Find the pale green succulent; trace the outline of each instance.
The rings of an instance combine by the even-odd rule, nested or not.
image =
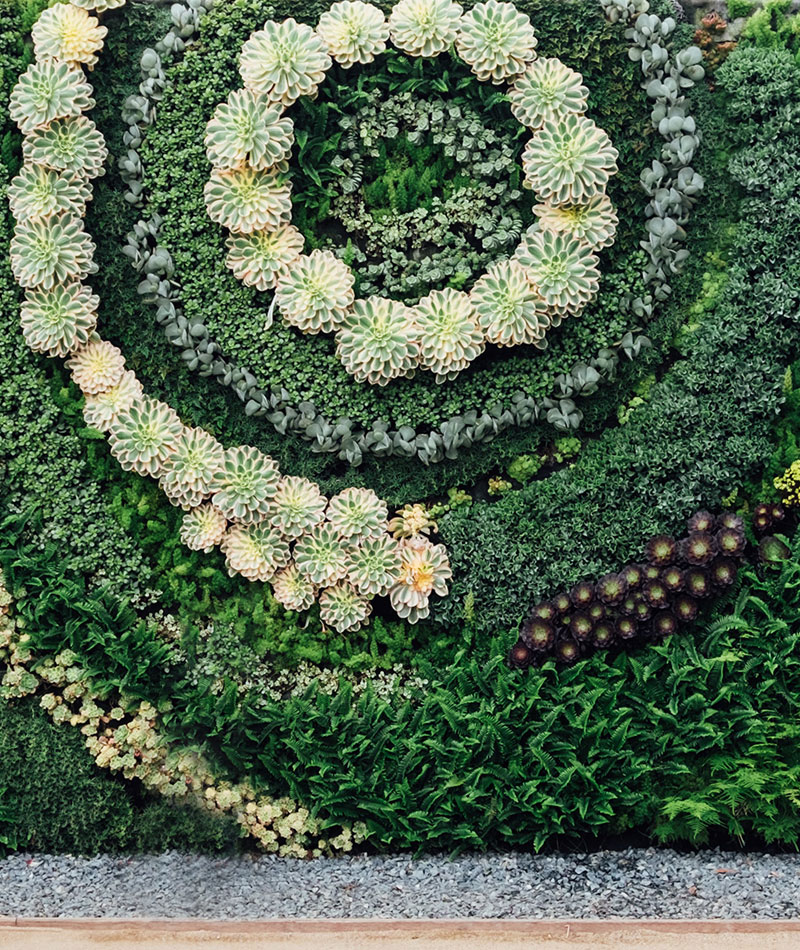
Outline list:
[[[271,580],[277,571],[287,565],[290,559],[289,544],[281,537],[280,533],[265,522],[253,524],[235,524],[230,527],[222,541],[220,548],[226,559],[226,566],[230,575],[239,574],[252,581],[258,580],[265,582]]]
[[[221,470],[224,457],[224,447],[212,436],[201,428],[184,427],[163,467],[160,479],[160,486],[171,503],[186,510],[195,507],[208,498],[211,493],[211,484],[213,479]]]
[[[246,89],[231,91],[226,102],[219,105],[207,126],[204,140],[209,160],[214,166],[225,169],[234,168],[246,164],[257,170],[265,170],[281,163],[289,157],[294,139],[292,120],[284,115],[283,107],[270,102],[267,98]]]
[[[349,551],[347,563],[347,573],[348,579],[362,596],[385,596],[400,576],[401,568],[401,557],[398,542],[387,534],[365,539],[356,547]]]
[[[93,258],[95,246],[91,238],[83,229],[83,222],[78,218],[64,215],[59,217],[18,222],[10,245],[10,260],[15,279],[24,288],[36,288],[51,289],[57,284],[83,280],[90,273],[94,271]]]
[[[550,317],[546,303],[533,286],[526,270],[518,261],[508,260],[493,264],[484,276],[476,282],[470,294],[471,301],[478,318],[479,324],[488,342],[503,346],[514,346],[524,344],[535,344],[543,348],[545,334],[550,326]]]
[[[91,179],[104,174],[103,166],[108,156],[104,138],[91,120],[84,116],[57,119],[47,127],[35,130],[25,137],[23,144],[23,156],[26,162],[41,164],[59,171],[68,172]]]
[[[291,186],[283,173],[271,169],[260,171],[246,167],[224,170],[214,168],[204,190],[205,201],[209,216],[212,220],[234,232],[249,233],[260,230],[277,230],[290,222],[291,216]]]
[[[284,271],[299,258],[303,250],[304,238],[300,231],[291,225],[287,225],[276,230],[260,230],[245,234],[231,234],[227,240],[228,253],[226,259],[226,264],[243,283],[263,291],[274,287],[279,274]]]
[[[416,305],[416,321],[419,331],[421,366],[435,373],[437,382],[443,382],[456,376],[482,353],[485,348],[485,340],[469,297],[466,293],[448,288],[441,291],[434,291]]]
[[[123,469],[142,475],[159,476],[167,458],[174,450],[183,426],[177,414],[167,405],[149,397],[144,397],[141,401],[120,412],[111,426],[108,437],[111,454],[119,461]]]
[[[339,0],[321,15],[317,28],[317,32],[325,44],[329,53],[336,62],[346,69],[357,63],[366,64],[372,62],[377,56],[385,51],[389,33],[389,29],[383,12],[371,3],[366,3],[361,0]]]
[[[327,501],[316,484],[300,476],[286,476],[281,479],[271,505],[270,523],[289,539],[296,539],[324,520]]]
[[[611,201],[606,194],[598,194],[585,203],[570,205],[557,205],[545,204],[535,206],[533,210],[537,216],[542,229],[568,234],[594,250],[600,250],[613,244],[619,219]]]
[[[103,13],[109,10],[117,9],[125,5],[126,0],[70,0],[71,3],[88,10],[93,10],[99,13]]]
[[[97,54],[102,48],[108,31],[106,27],[100,25],[98,20],[81,7],[72,3],[59,3],[47,9],[43,10],[31,31],[35,55],[38,60],[53,59],[67,63],[92,67],[98,62]]]
[[[347,570],[347,547],[335,527],[327,522],[314,527],[296,542],[294,553],[296,568],[316,586],[331,586],[345,577]]]
[[[582,308],[598,292],[600,275],[597,257],[588,246],[566,234],[544,230],[529,229],[516,252],[516,258],[528,272],[529,278],[549,307],[564,311],[574,312]]]
[[[67,368],[71,370],[73,380],[84,394],[98,394],[116,386],[120,381],[124,373],[125,359],[120,349],[109,342],[101,339],[97,334],[93,334],[89,342],[74,352],[66,362]]]
[[[385,298],[374,296],[364,300],[356,300],[352,310],[345,316],[337,335],[337,353],[346,370],[359,381],[385,386],[392,378],[411,376],[419,364],[419,343],[414,310],[401,303]]]
[[[83,414],[87,426],[106,433],[122,411],[129,409],[132,405],[143,397],[143,387],[131,370],[125,370],[115,385],[96,393],[87,393],[85,396]]]
[[[463,7],[452,0],[401,0],[392,9],[389,19],[389,25],[391,41],[396,47],[412,56],[427,57],[434,57],[449,49],[455,41],[457,36]]]
[[[63,174],[53,169],[41,165],[25,164],[11,182],[8,189],[8,200],[12,215],[19,220],[39,219],[66,214],[80,218],[84,217],[86,204],[91,198],[91,189],[86,181],[70,173]]]
[[[413,624],[429,616],[431,595],[445,596],[448,592],[447,581],[453,576],[445,545],[434,545],[425,539],[419,538],[401,543],[401,569],[399,578],[389,592],[390,602],[396,613],[402,618]]]
[[[270,100],[288,106],[302,96],[313,96],[331,65],[331,60],[326,51],[322,38],[307,25],[298,23],[292,17],[280,22],[270,20],[265,23],[262,30],[254,32],[243,45],[239,63],[240,73],[246,87]]]
[[[271,513],[271,501],[277,490],[280,478],[277,464],[270,458],[251,446],[230,447],[225,451],[221,470],[213,477],[210,487],[213,492],[212,502],[231,520],[247,524],[261,521]]]
[[[192,550],[208,553],[221,543],[225,535],[227,524],[227,520],[221,511],[210,504],[202,504],[186,512],[183,517],[180,532],[180,538],[183,544]]]
[[[481,81],[491,81],[498,84],[523,72],[528,64],[535,59],[537,40],[529,17],[520,11],[511,3],[500,0],[489,0],[476,4],[462,16],[456,43],[457,54],[466,62]]]
[[[518,77],[507,93],[512,112],[520,123],[531,129],[539,129],[548,121],[556,120],[561,115],[568,113],[583,114],[586,110],[589,91],[583,84],[583,78],[581,74],[569,68],[556,58],[540,58],[528,66],[525,72]]]
[[[344,490],[331,498],[327,510],[327,520],[336,530],[341,538],[350,542],[357,542],[365,538],[379,536],[387,530],[388,518],[388,509],[386,503],[381,500],[373,490],[351,487]]]
[[[522,156],[525,184],[533,189],[540,200],[557,204],[582,203],[604,190],[611,175],[617,172],[616,160],[618,155],[607,134],[586,117],[570,113],[546,121],[527,144]]]
[[[324,590],[320,596],[320,618],[323,625],[332,628],[339,633],[354,632],[364,626],[371,613],[372,607],[367,599],[359,595],[352,585],[345,582],[341,582]]]
[[[91,98],[92,88],[86,81],[82,71],[68,63],[47,60],[37,63],[32,63],[20,77],[11,94],[8,106],[10,117],[25,135],[37,128],[48,125],[56,119],[79,115],[93,108],[96,102]]]
[[[277,281],[275,297],[279,308],[286,322],[306,333],[334,332],[341,325],[346,313],[354,301],[354,277],[348,266],[329,250],[313,250],[310,254],[299,257],[288,270],[281,272]]]
[[[290,562],[288,566],[276,573],[271,582],[275,599],[287,610],[298,612],[309,609],[313,604],[316,598],[317,589],[310,579],[298,570],[294,562]]]
[[[72,351],[88,342],[96,326],[99,297],[91,293],[91,288],[77,283],[57,285],[47,290],[42,289],[28,290],[20,310],[22,332],[28,346],[35,351],[54,356],[65,357]]]

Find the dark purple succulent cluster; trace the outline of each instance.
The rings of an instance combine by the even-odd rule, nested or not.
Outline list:
[[[753,529],[759,541],[758,546],[759,561],[763,564],[778,563],[784,560],[789,554],[789,547],[779,538],[774,536],[775,532],[784,533],[788,528],[789,514],[783,505],[775,503],[763,503],[756,506],[753,512]]]

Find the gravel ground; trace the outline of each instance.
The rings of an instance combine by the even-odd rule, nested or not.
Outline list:
[[[631,850],[570,855],[519,854],[413,858],[403,855],[321,859],[308,862],[270,857],[204,857],[174,853],[155,856],[77,858],[71,856],[13,855],[0,861],[0,915],[27,917],[175,917],[249,919],[274,917],[493,918],[800,918],[800,855],[737,854],[714,851],[686,854],[664,849]]]

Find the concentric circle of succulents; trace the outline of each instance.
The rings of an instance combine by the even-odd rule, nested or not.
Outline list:
[[[616,173],[618,152],[613,146],[607,134],[586,117],[573,114],[564,114],[545,121],[541,129],[534,134],[523,152],[522,161],[526,185],[532,188],[540,200],[559,204],[580,203],[586,201],[605,189],[611,175]]]
[[[44,165],[53,169],[91,178],[104,174],[103,166],[108,155],[103,136],[97,129],[94,123],[85,116],[74,116],[54,121],[47,127],[35,130],[23,139],[23,157],[25,161]]]
[[[159,485],[172,504],[187,509],[194,507],[207,499],[211,492],[212,479],[221,470],[224,451],[222,445],[212,436],[201,428],[184,427],[163,467]]]
[[[51,290],[56,284],[84,279],[93,269],[93,257],[95,246],[89,235],[84,231],[81,219],[65,215],[59,217],[18,222],[10,248],[10,262],[17,282],[24,288],[40,287]]]
[[[294,556],[297,569],[314,584],[320,587],[331,586],[346,576],[348,550],[336,528],[328,522],[314,527],[295,543]]]
[[[421,366],[435,373],[437,382],[453,379],[485,350],[485,339],[478,323],[478,319],[469,297],[466,293],[448,288],[434,291],[419,302],[416,307],[416,320],[419,333]]]
[[[385,596],[401,574],[401,562],[400,549],[397,541],[384,533],[380,536],[365,539],[356,547],[349,551],[347,562],[347,575],[349,580],[362,596]]]
[[[529,17],[520,11],[511,3],[500,0],[488,0],[476,4],[462,16],[456,46],[459,56],[466,62],[481,81],[491,81],[498,84],[523,72],[528,64],[536,58],[535,49],[537,42]]]
[[[279,531],[264,522],[252,524],[234,524],[227,532],[220,545],[220,550],[224,553],[229,574],[240,574],[250,581],[268,581],[272,579],[276,571],[286,566],[290,559],[289,544],[281,536]]]
[[[327,501],[316,484],[300,476],[284,476],[280,481],[276,493],[272,499],[269,520],[286,538],[296,539],[324,520]]]
[[[282,173],[271,169],[259,171],[246,166],[235,169],[213,169],[204,190],[205,201],[208,213],[212,220],[234,232],[246,233],[265,229],[276,230],[289,223],[291,216],[291,187]]]
[[[333,332],[339,328],[346,313],[354,301],[354,277],[349,267],[330,250],[313,250],[310,254],[300,256],[289,269],[280,273],[276,287],[276,297],[277,305],[287,323],[308,334],[324,332]]]
[[[183,517],[180,532],[180,538],[183,544],[192,550],[209,553],[223,541],[227,526],[227,520],[222,512],[210,504],[202,504],[186,512]]]
[[[477,281],[470,294],[470,300],[478,318],[479,325],[488,341],[504,347],[530,343],[543,347],[545,334],[550,325],[550,318],[546,303],[536,291],[529,278],[527,270],[515,259],[494,263],[484,276]]]
[[[581,74],[569,68],[556,58],[540,58],[528,66],[525,72],[518,77],[507,93],[512,112],[521,124],[531,129],[539,129],[547,121],[553,120],[566,113],[583,114],[586,110],[589,91],[583,84]]]
[[[165,461],[174,449],[183,427],[176,413],[167,405],[149,397],[145,398],[118,414],[109,431],[109,444],[111,453],[125,470],[155,477],[161,474]]]
[[[210,487],[213,492],[212,502],[231,520],[248,524],[263,520],[271,513],[270,503],[276,492],[280,478],[276,462],[251,446],[226,448],[221,468],[213,477]]]
[[[317,32],[324,42],[328,52],[334,60],[346,69],[357,63],[366,64],[372,62],[377,56],[385,51],[389,33],[389,28],[383,12],[373,4],[355,0],[340,0],[331,6],[329,10],[322,14],[317,25]]]
[[[456,40],[463,8],[452,0],[401,0],[392,9],[389,19],[389,25],[391,41],[399,49],[413,56],[434,57],[449,49]]]
[[[98,60],[97,53],[101,50],[108,30],[84,9],[72,3],[60,3],[47,9],[43,10],[31,31],[35,55],[38,60],[53,59],[73,64],[82,64],[92,68]]]
[[[230,234],[227,240],[228,251],[226,264],[243,283],[263,291],[274,287],[279,274],[300,257],[304,243],[304,238],[300,231],[290,224],[277,230],[260,230],[245,234]]]
[[[392,378],[411,376],[419,364],[419,343],[414,310],[399,302],[374,296],[356,301],[353,308],[345,317],[337,334],[337,353],[346,370],[359,381],[385,386]]]
[[[272,101],[288,106],[302,96],[313,96],[331,65],[331,60],[326,51],[322,38],[307,25],[298,23],[292,17],[281,22],[267,21],[262,30],[254,32],[244,44],[239,63],[240,73],[246,87],[257,93],[262,94]]]
[[[59,285],[47,290],[42,289],[28,290],[20,312],[23,335],[29,347],[37,352],[63,357],[88,342],[96,326],[99,298],[91,292],[90,288],[77,283]]]
[[[548,203],[535,206],[533,210],[537,216],[542,229],[567,234],[594,250],[599,250],[613,244],[618,223],[618,218],[611,200],[604,194],[598,194],[585,203],[569,205],[553,205]]]
[[[109,342],[101,340],[95,333],[88,343],[73,353],[66,363],[67,368],[71,370],[72,378],[84,394],[96,394],[111,388],[119,382],[124,371],[125,360],[121,350]]]
[[[71,3],[88,10],[93,10],[99,13],[103,13],[107,11],[117,9],[125,5],[126,0],[70,0]]]
[[[46,60],[29,65],[26,72],[22,74],[12,92],[9,102],[9,115],[23,133],[28,133],[39,127],[45,126],[57,119],[78,115],[93,108],[95,103],[91,97],[92,87],[86,82],[82,71],[68,63]]]
[[[293,562],[275,574],[271,581],[274,597],[285,609],[297,612],[309,609],[313,604],[316,598],[317,589],[308,577],[297,569]]]
[[[541,230],[528,231],[515,256],[527,271],[530,279],[549,307],[576,311],[585,305],[598,291],[600,276],[597,257],[590,248],[565,234]]]
[[[8,200],[12,215],[19,220],[29,220],[57,216],[63,214],[81,218],[84,216],[86,204],[91,197],[91,189],[85,181],[72,174],[64,174],[42,165],[26,164],[11,182],[8,189]]]
[[[326,589],[320,594],[320,618],[324,626],[332,628],[340,633],[357,631],[365,624],[371,613],[372,608],[370,602],[359,594],[352,585],[346,582],[341,582]]]
[[[429,542],[418,539],[414,541],[406,541],[401,546],[401,572],[398,580],[389,593],[391,605],[398,615],[412,624],[427,617],[430,612],[430,598],[433,593],[444,597],[448,592],[447,581],[451,578],[452,572],[444,545],[434,545]]]
[[[294,139],[292,120],[284,115],[283,107],[247,89],[231,91],[226,102],[219,105],[207,126],[204,140],[209,161],[216,167],[228,169],[238,167],[245,163],[257,170],[264,170],[281,163],[290,155]]]
[[[143,387],[132,371],[126,370],[115,385],[98,393],[86,393],[83,412],[84,419],[87,425],[103,432],[108,431],[120,412],[128,409],[143,397]]]
[[[387,530],[388,509],[386,503],[379,498],[375,492],[369,489],[352,487],[343,490],[331,498],[326,513],[327,520],[335,529],[341,538],[350,542],[357,542],[362,539],[381,535]]]

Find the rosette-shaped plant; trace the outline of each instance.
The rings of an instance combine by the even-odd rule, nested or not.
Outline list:
[[[53,169],[91,178],[104,174],[103,166],[108,154],[103,137],[91,120],[82,115],[57,120],[44,128],[34,130],[23,140],[23,156],[25,161],[44,165]]]
[[[99,298],[91,292],[90,288],[77,283],[65,285],[58,285],[48,290],[29,290],[21,307],[21,324],[24,338],[29,347],[35,351],[61,357],[67,356],[71,351],[87,343],[96,326]]]
[[[535,59],[537,40],[529,17],[520,11],[511,3],[500,0],[489,0],[476,4],[462,16],[456,43],[457,54],[466,62],[481,81],[491,81],[498,84],[523,72],[528,64]]]
[[[355,543],[364,538],[379,536],[387,530],[388,509],[386,503],[381,500],[373,490],[352,487],[344,490],[331,498],[327,510],[327,519],[342,539]]]
[[[307,334],[336,331],[354,300],[354,277],[348,266],[329,250],[314,250],[310,254],[299,257],[290,268],[279,275],[276,287],[277,304],[285,320]]]
[[[143,397],[143,387],[132,371],[126,370],[122,374],[117,383],[109,388],[97,393],[86,393],[83,412],[84,420],[88,426],[103,432],[107,432],[120,413],[128,409]]]
[[[47,125],[55,119],[76,116],[94,107],[95,102],[91,97],[92,87],[87,83],[81,70],[67,63],[47,60],[31,64],[19,79],[12,92],[9,102],[9,115],[23,133],[28,133],[39,127]]]
[[[569,68],[556,58],[541,58],[534,61],[507,91],[512,113],[521,124],[531,129],[540,129],[546,121],[551,121],[566,113],[583,114],[586,110],[589,91],[583,84],[581,74]]]
[[[559,204],[582,203],[604,190],[611,175],[616,173],[618,152],[613,146],[607,134],[586,117],[570,113],[547,120],[531,139],[523,152],[522,161],[526,185],[532,188],[541,200]]]
[[[221,469],[224,456],[223,446],[212,436],[201,428],[184,427],[163,467],[160,482],[160,486],[171,503],[186,510],[195,507],[207,499],[211,492],[212,479]]]
[[[428,540],[417,539],[404,542],[401,548],[401,572],[398,580],[389,593],[391,605],[398,615],[413,624],[429,615],[430,611],[430,598],[433,593],[444,597],[448,592],[447,581],[452,577],[452,573],[445,545],[433,545]]]
[[[563,311],[576,311],[585,305],[598,291],[600,275],[598,267],[598,260],[589,247],[564,234],[548,231],[528,231],[515,255],[528,272],[528,276],[548,306]]]
[[[231,234],[227,240],[228,254],[225,262],[238,279],[244,283],[263,291],[274,287],[279,274],[300,257],[304,243],[304,238],[300,231],[290,224],[275,231],[269,230],[260,230],[245,234]]]
[[[296,539],[324,520],[327,501],[316,484],[307,479],[297,476],[286,476],[281,479],[271,504],[270,523],[280,530],[281,534],[289,539]]]
[[[419,363],[419,349],[414,310],[401,303],[385,298],[374,296],[363,300],[356,300],[353,309],[345,316],[337,335],[337,354],[348,372],[359,381],[385,386],[392,378],[412,375]]]
[[[66,283],[77,280],[83,280],[93,269],[92,261],[95,245],[88,234],[84,230],[80,219],[68,216],[53,218],[22,221],[18,222],[10,247],[10,261],[15,278],[22,287],[51,289],[58,283]]]
[[[325,590],[320,594],[320,618],[324,626],[332,628],[340,633],[357,631],[365,624],[372,610],[371,605],[367,599],[359,595],[352,585],[345,582],[341,582]]]
[[[316,588],[309,578],[298,570],[293,561],[285,568],[276,573],[272,580],[273,596],[285,609],[297,612],[309,609],[312,605],[316,597]]]
[[[99,13],[103,13],[107,11],[116,9],[124,6],[126,0],[70,0],[71,3],[88,10],[93,10]]]
[[[479,325],[488,341],[501,346],[512,346],[529,343],[543,346],[545,334],[550,325],[550,317],[544,300],[535,290],[529,279],[527,270],[516,260],[509,260],[494,263],[484,276],[477,281],[470,294],[470,300],[478,318]]]
[[[208,213],[212,220],[234,232],[247,233],[265,229],[276,230],[289,222],[291,217],[291,187],[282,173],[271,170],[258,171],[245,166],[241,168],[223,170],[214,168],[204,190],[205,201]]]
[[[331,586],[345,577],[347,570],[347,546],[334,526],[327,522],[316,526],[296,542],[294,553],[295,561],[298,570],[317,586]]]
[[[435,373],[437,382],[453,379],[486,349],[484,336],[478,324],[478,319],[469,297],[466,293],[449,288],[439,291],[434,291],[416,305],[416,320],[419,333],[421,366]]]
[[[397,541],[384,533],[380,536],[365,539],[355,548],[349,550],[347,562],[347,576],[360,595],[371,597],[386,595],[401,573],[401,563],[400,548]]]
[[[317,32],[325,44],[329,53],[336,62],[346,69],[357,63],[366,64],[372,62],[379,55],[385,51],[389,33],[389,28],[383,12],[373,4],[355,0],[338,0],[320,18],[317,28]]]
[[[91,197],[91,190],[86,182],[71,174],[63,174],[41,165],[30,164],[23,166],[19,174],[11,181],[8,191],[8,199],[11,212],[19,220],[30,220],[56,216],[64,214],[80,218],[84,216],[86,203]]]
[[[72,64],[82,64],[92,68],[98,61],[97,53],[101,50],[108,31],[106,27],[100,25],[98,20],[82,8],[71,3],[59,3],[47,9],[43,10],[31,31],[35,55],[38,60],[53,59]]]
[[[434,57],[449,49],[457,37],[463,7],[452,0],[401,0],[392,9],[389,19],[389,25],[391,41],[396,47],[412,56]]]
[[[396,516],[389,521],[388,529],[396,539],[403,539],[410,538],[420,535],[429,535],[431,529],[438,530],[437,523],[432,519],[428,510],[423,504],[407,504],[397,512]]]
[[[227,520],[221,511],[210,504],[202,504],[186,512],[183,517],[180,532],[180,538],[183,544],[195,551],[211,552],[224,538],[227,526]]]
[[[277,464],[270,458],[251,446],[230,447],[225,451],[221,469],[213,477],[210,487],[213,492],[212,502],[231,520],[248,524],[263,520],[271,511],[270,505],[278,487],[280,477]]]
[[[290,155],[294,139],[292,120],[284,115],[282,106],[272,103],[265,97],[246,89],[231,91],[226,102],[219,105],[207,126],[204,140],[209,160],[214,166],[225,169],[235,168],[246,163],[256,170],[264,170],[283,162]]]
[[[123,354],[117,347],[94,334],[88,343],[75,352],[65,364],[71,371],[73,380],[84,394],[94,394],[102,392],[116,385],[120,380],[124,371],[125,361]]]
[[[267,21],[262,30],[253,33],[243,46],[239,64],[240,73],[246,87],[272,101],[290,105],[302,96],[313,96],[331,65],[331,60],[326,51],[322,38],[307,25],[297,23],[292,17],[281,22]]]
[[[149,397],[145,398],[118,414],[109,431],[109,445],[111,453],[125,470],[156,477],[161,473],[166,459],[174,449],[183,427],[178,415],[167,405]]]
[[[554,205],[548,204],[538,205],[533,208],[542,229],[569,235],[593,250],[599,250],[613,244],[618,223],[618,218],[611,200],[604,194],[599,194],[584,204],[566,205]]]
[[[230,527],[222,541],[220,548],[226,559],[226,566],[230,575],[239,574],[252,581],[270,581],[276,572],[287,565],[290,559],[289,545],[281,536],[278,530],[263,522],[254,524],[235,524]]]

